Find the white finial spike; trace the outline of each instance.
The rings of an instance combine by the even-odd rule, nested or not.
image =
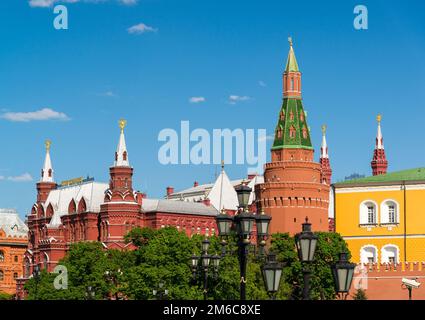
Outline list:
[[[50,153],[51,140],[46,140],[45,144],[46,150],[46,154],[43,169],[42,168],[41,182],[53,182],[53,170],[51,162]]]
[[[383,140],[383,138],[381,130],[381,123],[382,117],[383,116],[379,115],[377,117],[378,126],[377,130],[376,145],[376,149],[384,149]]]
[[[120,129],[121,129],[119,141],[116,152],[114,166],[130,166],[128,158],[128,152],[127,152],[125,139],[124,132],[124,128],[126,124],[125,120],[121,119],[119,122]]]
[[[321,158],[328,158],[328,150],[326,138],[326,125],[323,125],[322,128],[322,137],[321,154]]]

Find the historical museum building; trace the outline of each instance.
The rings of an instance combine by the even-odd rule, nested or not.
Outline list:
[[[188,202],[163,199],[148,199],[145,194],[135,191],[132,183],[133,169],[130,165],[124,134],[125,120],[120,120],[120,127],[121,131],[113,165],[109,168],[110,178],[109,183],[96,182],[91,178],[85,179],[81,178],[65,181],[58,185],[54,180],[53,169],[50,156],[50,142],[46,141],[46,155],[44,165],[41,174],[41,179],[37,184],[37,199],[28,218],[29,238],[28,249],[25,254],[24,280],[30,276],[35,265],[48,270],[52,271],[60,259],[64,257],[71,243],[82,241],[101,241],[106,248],[114,248],[123,249],[132,245],[124,242],[124,235],[132,228],[138,226],[143,227],[160,228],[168,226],[173,226],[189,235],[196,234],[214,234],[216,229],[215,217],[219,212],[206,201],[200,202]]]
[[[283,102],[279,114],[274,136],[274,141],[271,151],[271,162],[265,165],[264,182],[256,185],[255,190],[257,201],[257,207],[272,216],[271,226],[271,232],[288,232],[292,234],[299,232],[302,224],[307,216],[315,231],[329,231],[328,213],[330,185],[332,172],[330,166],[325,136],[326,127],[322,127],[323,135],[320,163],[314,162],[314,151],[307,122],[307,115],[303,108],[302,95],[302,76],[297,63],[291,39],[290,40],[290,47],[285,70],[283,74]]]
[[[16,291],[16,279],[23,276],[23,259],[27,246],[28,240],[27,236],[28,232],[28,228],[20,218],[17,212],[13,209],[0,209],[0,293],[3,292],[10,294],[14,294]]]

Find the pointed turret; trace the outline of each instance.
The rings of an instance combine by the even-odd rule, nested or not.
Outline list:
[[[381,128],[382,115],[381,117],[380,113],[377,117],[378,126],[374,152],[372,162],[371,160],[372,173],[374,176],[377,175],[385,174],[387,173],[388,163],[385,152],[384,148],[383,139]]]
[[[133,193],[132,182],[133,168],[129,166],[128,155],[125,141],[124,132],[124,128],[126,125],[126,120],[119,120],[120,134],[119,142],[115,154],[115,158],[114,165],[110,169],[110,188],[106,197],[104,201],[135,201],[135,197]]]
[[[275,131],[275,137],[272,150],[276,151],[275,156],[277,161],[283,160],[284,155],[281,149],[304,149],[313,150],[310,135],[310,131],[306,121],[307,115],[304,110],[301,98],[301,76],[295,56],[292,40],[293,39],[289,38],[290,47],[286,67],[283,76],[283,103],[280,111],[277,125]],[[307,159],[303,158],[298,160],[305,160],[312,161],[313,159],[307,156]],[[296,160],[293,156],[293,160]]]
[[[46,152],[44,164],[41,174],[41,182],[53,182],[53,170],[51,162],[50,153],[51,142],[50,140],[46,140],[45,143]]]
[[[40,181],[36,184],[37,192],[37,203],[45,202],[51,190],[55,189],[57,186],[53,178],[53,169],[50,156],[51,141],[46,139],[45,144],[46,153],[43,168],[41,172],[41,176]]]
[[[329,158],[328,149],[326,138],[326,129],[327,129],[326,125],[322,125],[322,138],[321,153],[320,157],[321,173],[321,179],[322,183],[330,185],[331,183],[332,170],[331,170]]]
[[[129,163],[128,158],[128,154],[126,146],[125,138],[124,133],[124,129],[126,125],[126,120],[122,119],[119,122],[119,126],[121,131],[117,148],[115,155],[115,159],[114,166],[130,166]]]
[[[290,36],[288,39],[290,46],[290,51],[289,51],[286,65],[285,72],[299,72],[299,70],[297,62],[293,48],[293,44],[292,39]]]
[[[223,209],[228,210],[237,210],[238,204],[239,206],[237,195],[235,190],[226,173],[224,169],[224,164],[222,161],[222,167],[220,175],[217,178],[212,188],[208,194],[207,198],[209,199],[211,204],[219,211]]]

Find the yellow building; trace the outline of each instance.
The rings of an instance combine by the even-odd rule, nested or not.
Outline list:
[[[334,184],[334,209],[335,231],[341,234],[346,241],[352,254],[352,261],[359,263],[389,263],[416,262],[425,261],[425,168],[414,169],[373,176]]]

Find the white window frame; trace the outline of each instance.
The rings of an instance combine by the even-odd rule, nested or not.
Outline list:
[[[384,199],[386,200],[382,201],[381,206],[380,224],[387,225],[395,225],[399,224],[400,218],[400,207],[398,202],[393,199]],[[390,214],[389,209],[390,205],[394,205],[395,215],[394,219],[395,218],[394,222],[390,222]]]
[[[371,200],[366,200],[362,202],[361,203],[359,207],[359,225],[370,226],[377,225],[378,223],[378,219],[379,215],[378,214],[378,205],[375,201]],[[374,214],[374,222],[372,223],[369,222],[369,205],[373,205],[375,211]]]

